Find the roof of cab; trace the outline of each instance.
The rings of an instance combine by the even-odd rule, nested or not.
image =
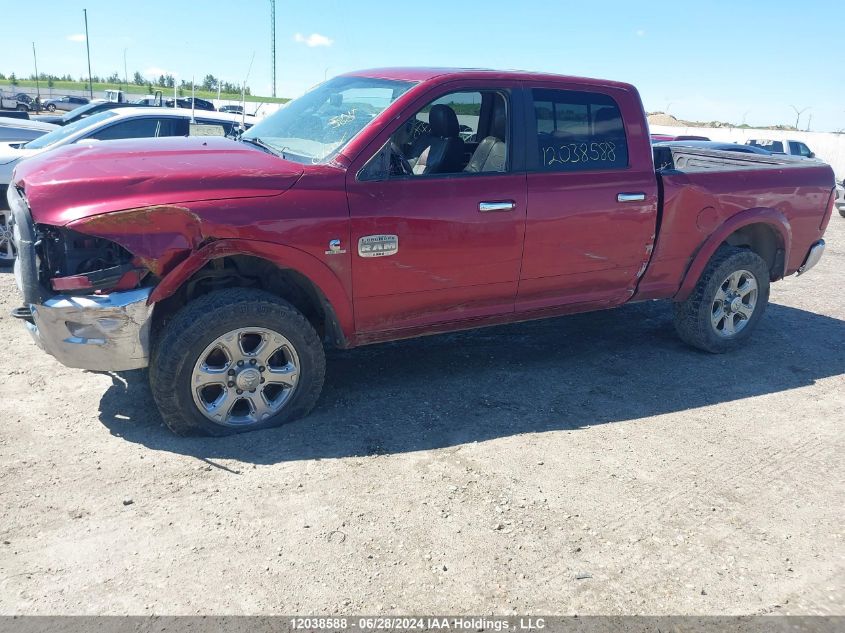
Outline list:
[[[441,81],[452,79],[503,79],[529,81],[547,80],[558,82],[566,82],[599,86],[608,86],[626,89],[632,88],[631,84],[609,80],[518,70],[506,70],[434,67],[398,67],[394,68],[379,68],[354,71],[345,74],[344,76],[352,76],[369,77],[402,81],[425,82],[437,79]]]

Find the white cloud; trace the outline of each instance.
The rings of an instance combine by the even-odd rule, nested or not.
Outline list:
[[[178,74],[173,71],[157,67],[149,67],[143,71],[142,75],[147,78],[152,79],[157,79],[161,76],[173,75],[174,77]]]
[[[87,37],[83,34],[72,34],[67,36],[66,40],[73,42],[85,42]]]
[[[303,43],[310,47],[328,47],[333,44],[333,40],[326,36],[317,33],[313,33],[307,36],[305,36],[300,33],[296,33],[294,36],[294,42]]]

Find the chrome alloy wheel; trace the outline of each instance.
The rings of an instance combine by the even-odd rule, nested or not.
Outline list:
[[[8,210],[0,209],[0,261],[10,261],[15,259],[16,255],[13,239],[13,232],[9,220],[11,212]]]
[[[195,404],[207,419],[225,426],[245,426],[263,422],[280,411],[293,396],[299,379],[300,361],[295,349],[288,339],[274,331],[259,327],[246,327],[225,333],[208,345],[195,363],[191,378],[191,389]]]
[[[747,325],[754,312],[758,297],[758,285],[755,277],[751,272],[744,270],[738,270],[730,274],[723,282],[717,291],[711,309],[711,324],[716,333],[723,337],[730,338],[743,330]]]

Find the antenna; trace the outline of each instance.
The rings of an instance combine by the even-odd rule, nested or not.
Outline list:
[[[191,122],[195,124],[195,117],[194,119],[195,111],[195,84],[194,77],[192,77],[192,93],[191,104],[192,102]]]
[[[87,13],[87,9],[83,9],[85,25],[86,45],[88,65],[88,70],[89,90],[90,98],[93,99],[93,88],[91,72],[90,53],[90,43],[88,31]]]
[[[242,101],[241,105],[242,111],[242,130],[246,131],[245,130],[245,90],[246,84],[248,80],[254,60],[255,54],[254,50],[251,59],[246,76],[242,84]]]

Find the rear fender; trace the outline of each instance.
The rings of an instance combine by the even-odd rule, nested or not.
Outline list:
[[[149,303],[157,303],[173,295],[179,288],[208,262],[222,257],[236,255],[246,255],[260,258],[271,262],[281,268],[293,270],[311,281],[317,288],[333,313],[347,341],[354,339],[354,321],[351,300],[339,278],[324,263],[307,253],[292,247],[271,243],[248,240],[227,239],[212,242],[195,251],[166,274],[155,288],[149,298]]]
[[[778,278],[783,277],[791,246],[792,234],[791,228],[787,219],[781,212],[771,208],[753,208],[739,213],[729,218],[715,230],[699,249],[688,268],[681,285],[673,300],[678,301],[683,301],[688,298],[712,256],[731,234],[744,227],[754,224],[765,224],[771,227],[779,237],[785,255],[783,269],[774,272]]]

